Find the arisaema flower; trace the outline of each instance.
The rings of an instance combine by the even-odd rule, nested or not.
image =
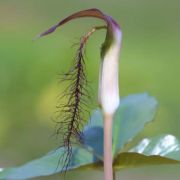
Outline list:
[[[105,180],[112,180],[112,126],[113,116],[120,103],[119,93],[118,72],[119,57],[120,51],[121,42],[122,34],[119,26],[117,22],[110,16],[105,14],[101,11],[97,9],[88,9],[73,14],[67,17],[46,31],[40,34],[38,37],[41,37],[49,34],[55,31],[59,27],[73,19],[85,17],[92,17],[100,19],[105,22],[105,26],[101,26],[93,27],[81,40],[77,55],[76,61],[73,73],[67,73],[70,77],[75,76],[74,80],[74,84],[71,86],[72,94],[70,92],[70,98],[68,102],[68,106],[64,106],[65,108],[64,112],[69,112],[71,115],[64,118],[64,123],[62,123],[60,129],[57,131],[63,131],[63,126],[67,125],[67,132],[64,133],[64,146],[67,147],[67,154],[64,159],[65,163],[65,168],[69,167],[68,166],[69,160],[71,157],[71,141],[78,138],[82,132],[79,128],[79,124],[82,124],[83,118],[81,118],[81,114],[79,112],[81,100],[83,96],[83,84],[84,86],[86,76],[84,75],[83,66],[84,62],[83,55],[84,47],[89,37],[97,30],[105,28],[106,30],[106,37],[101,49],[101,63],[99,79],[99,95],[98,100],[101,108],[104,115],[104,160]]]

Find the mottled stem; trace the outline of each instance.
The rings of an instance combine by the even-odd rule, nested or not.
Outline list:
[[[113,169],[112,165],[113,167],[112,151],[112,132],[113,116],[111,115],[105,115],[104,118],[104,180],[113,180]]]

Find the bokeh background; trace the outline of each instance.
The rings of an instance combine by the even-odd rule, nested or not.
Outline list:
[[[147,126],[142,133],[140,133],[136,139],[137,141],[144,137],[149,137],[165,133],[172,134],[180,138],[180,112],[179,108],[180,96],[180,83],[179,79],[180,57],[180,0],[113,0],[109,1],[105,0],[30,0],[26,1],[22,0],[0,0],[0,167],[16,166],[32,159],[37,158],[58,146],[58,142],[51,136],[54,130],[54,124],[52,121],[52,116],[56,109],[57,95],[62,92],[63,87],[58,82],[58,74],[65,71],[69,68],[75,53],[75,49],[70,47],[73,43],[77,42],[81,35],[88,31],[92,25],[101,25],[102,21],[91,19],[80,19],[66,25],[50,36],[38,40],[34,42],[32,40],[35,36],[60,20],[60,19],[73,12],[88,8],[96,7],[113,16],[121,25],[123,32],[123,38],[121,59],[120,66],[120,86],[121,96],[125,96],[132,93],[148,92],[159,100],[159,108],[155,121]],[[165,179],[180,180],[180,175],[179,168],[171,166],[155,167],[124,170],[118,174],[118,179],[141,179],[154,180]],[[88,57],[86,61],[88,77],[91,82],[94,109],[96,105],[98,81],[99,56],[99,49],[104,39],[104,32],[97,32],[89,41],[86,52]],[[67,175],[67,179],[75,179],[83,178],[88,180],[93,178],[102,179],[102,172],[83,171],[79,172],[72,172]],[[35,178],[48,180],[61,179],[58,175],[45,178]]]

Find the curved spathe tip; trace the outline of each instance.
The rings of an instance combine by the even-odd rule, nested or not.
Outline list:
[[[38,35],[36,39],[45,36],[54,32],[57,28],[74,19],[86,17],[91,17],[103,20],[105,22],[107,31],[106,33],[106,37],[101,49],[102,67],[101,66],[99,89],[99,102],[105,114],[113,114],[117,108],[119,104],[119,97],[118,76],[118,63],[120,50],[121,40],[122,36],[120,28],[118,24],[112,17],[105,14],[101,11],[99,9],[93,8],[94,9],[90,9],[84,10],[74,13],[60,21],[60,22],[50,28],[46,31]]]
[[[57,28],[74,19],[86,17],[90,17],[97,18],[103,20],[104,20],[107,25],[107,31],[111,34],[113,34],[114,29],[120,29],[119,25],[118,24],[114,19],[113,21],[113,18],[105,14],[101,11],[99,9],[93,8],[91,9],[83,10],[72,14],[69,16],[65,18],[58,23],[42,33],[38,35],[35,39],[39,38],[43,36],[45,36],[54,32]]]

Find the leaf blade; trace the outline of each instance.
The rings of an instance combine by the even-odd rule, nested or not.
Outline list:
[[[113,127],[113,155],[116,156],[119,151],[123,149],[124,145],[134,138],[140,131],[144,128],[145,124],[153,120],[154,114],[155,116],[157,106],[157,102],[155,98],[150,96],[146,93],[142,93],[144,94],[135,94],[122,98],[120,105],[118,109],[114,118]],[[103,132],[103,117],[102,113],[100,109],[96,109],[93,113],[90,119],[90,121],[85,127],[84,129],[85,133],[88,129],[95,128],[101,128]],[[103,142],[102,138],[99,142]],[[90,147],[92,147],[92,144],[89,144]],[[86,143],[86,146],[88,146],[88,143]],[[97,135],[97,139],[99,139],[98,137]]]
[[[55,173],[61,172],[62,166],[62,164],[59,164],[59,160],[60,156],[64,153],[63,148],[58,149],[58,150],[51,152],[44,156],[38,159],[29,162],[21,166],[15,168],[11,168],[3,169],[0,173],[0,179],[19,179],[17,180],[23,179],[27,179],[35,177],[52,175],[53,174],[57,174]],[[80,168],[85,166],[87,169],[89,164],[90,165],[95,162],[93,155],[89,152],[82,148],[73,148],[73,157],[72,162],[69,168],[67,169],[70,170]]]
[[[169,165],[167,164],[176,165],[180,165],[180,161],[157,155],[153,155],[149,156],[146,155],[133,152],[124,152],[119,154],[114,162],[114,166],[113,166],[115,170],[119,170],[127,168],[131,168],[144,166],[157,165]]]
[[[117,111],[117,112],[114,119],[113,134],[113,141],[114,139],[113,148],[113,154],[116,155],[120,149],[121,150],[124,146],[124,145],[130,141],[144,128],[145,124],[146,124],[152,121],[156,112],[157,106],[158,103],[154,97],[150,96],[146,93],[142,93],[144,94],[138,94],[130,95],[122,99],[120,107]]]
[[[176,164],[180,165],[180,141],[175,138],[174,136],[167,134],[169,135],[163,135],[151,138],[146,138],[141,141],[138,145],[133,148],[128,152],[119,153],[115,160],[114,165],[116,169],[119,169],[131,167],[135,167],[151,165],[172,164]]]

